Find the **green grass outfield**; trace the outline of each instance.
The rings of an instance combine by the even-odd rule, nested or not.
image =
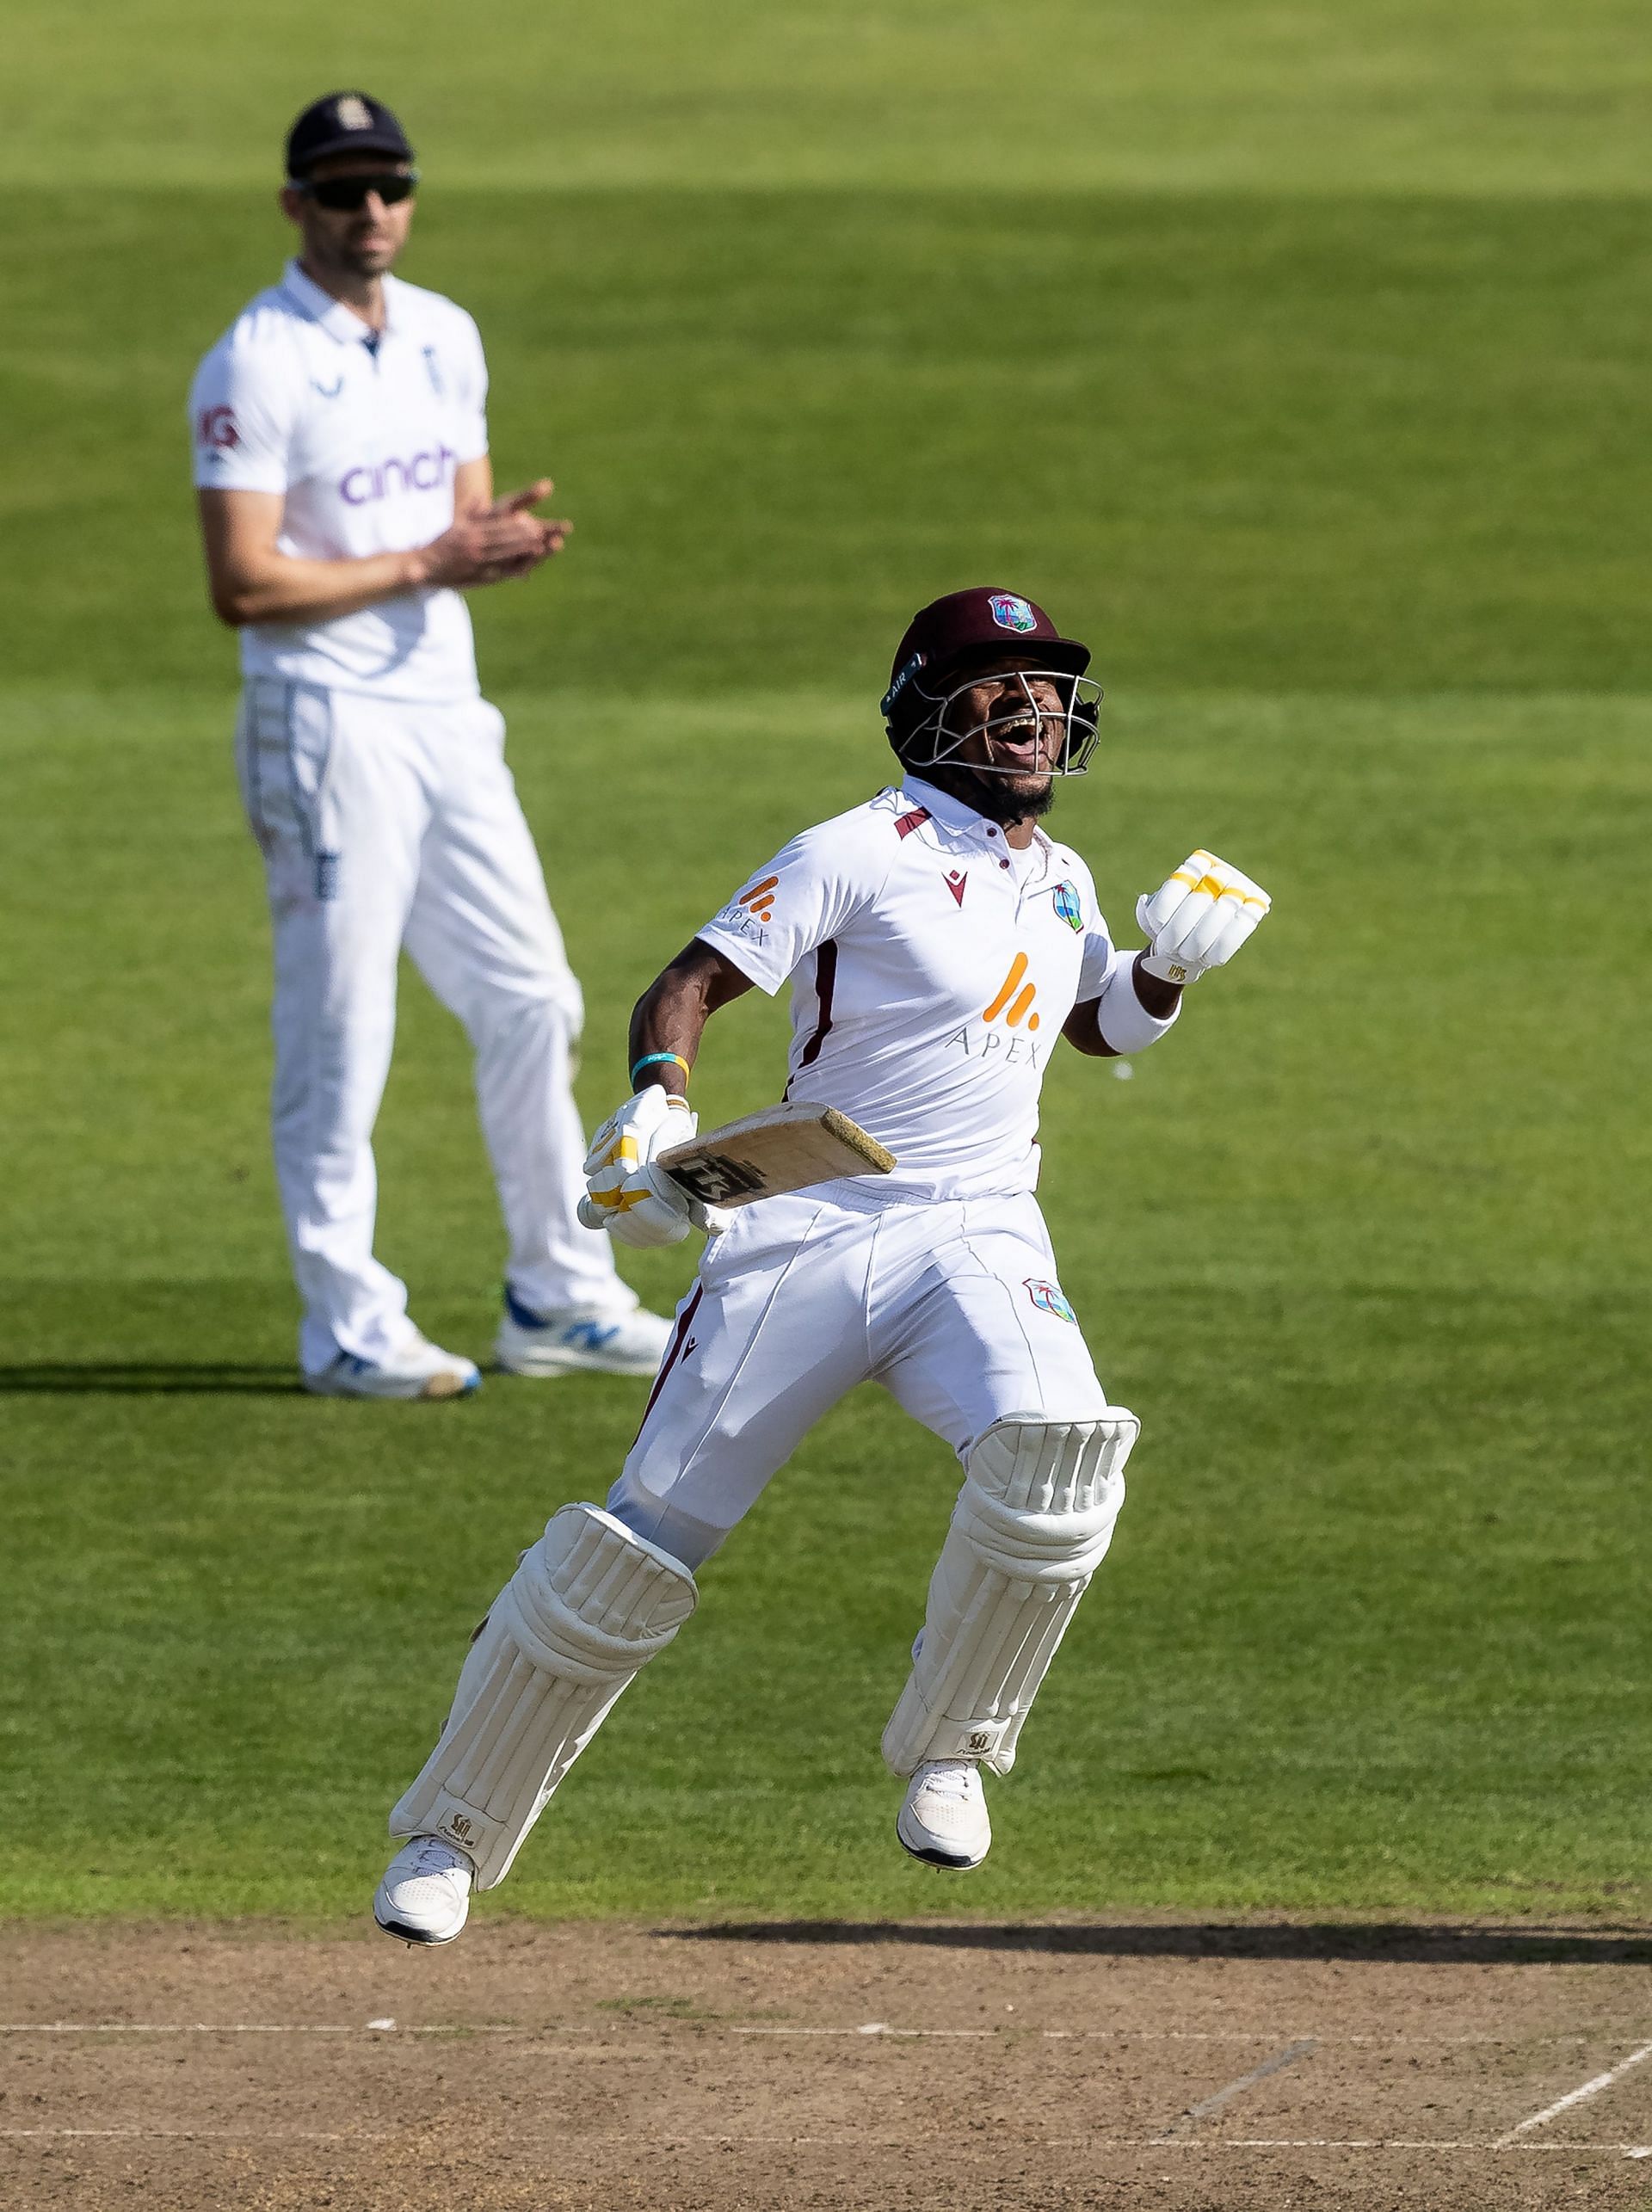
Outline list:
[[[548,1512],[611,1479],[641,1408],[636,1385],[496,1382],[465,1407],[319,1405],[292,1387],[293,1318],[263,1131],[267,951],[259,876],[227,765],[233,655],[205,614],[185,477],[182,397],[194,359],[280,256],[256,151],[309,89],[361,77],[405,105],[431,181],[407,274],[456,292],[484,323],[501,475],[551,468],[579,533],[556,575],[477,601],[481,650],[591,1013],[581,1094],[593,1118],[614,1103],[628,1006],[656,966],[786,835],[885,779],[875,704],[904,616],[930,593],[991,576],[1032,591],[1095,644],[1110,695],[1098,770],[1061,800],[1114,921],[1198,841],[1256,872],[1279,902],[1264,933],[1132,1078],[1058,1054],[1046,1092],[1045,1195],[1069,1289],[1113,1391],[1145,1421],[1119,1537],[994,1802],[999,1845],[980,1876],[949,1888],[903,1860],[877,1750],[956,1480],[945,1451],[868,1389],[825,1421],[713,1566],[694,1625],[619,1709],[497,1902],[528,1912],[1011,1913],[1117,1906],[1652,1913],[1644,1838],[1646,1115],[1644,851],[1652,747],[1644,71],[1624,7],[1466,6],[1437,34],[1425,9],[1189,6],[1162,41],[1146,9],[937,9],[724,10],[716,40],[638,5],[623,41],[497,9],[450,68],[423,44],[348,48],[316,7],[289,11],[278,68],[201,7],[21,9],[8,124],[0,400],[15,434],[0,496],[0,955],[5,1573],[0,1640],[7,1908],[22,1913],[359,1913],[382,1860],[382,1817],[438,1722],[464,1636]],[[493,1328],[499,1243],[458,1033],[410,977],[382,1137],[382,1244],[431,1333],[482,1353]],[[781,1013],[746,1001],[712,1031],[696,1102],[716,1118],[776,1094]],[[1071,65],[1038,144],[1020,124],[1057,54]],[[692,1272],[683,1251],[632,1270],[657,1302]]]

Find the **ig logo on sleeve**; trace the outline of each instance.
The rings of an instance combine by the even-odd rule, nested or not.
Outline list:
[[[227,405],[219,404],[204,408],[200,412],[198,423],[198,440],[201,447],[211,452],[226,452],[236,448],[241,443],[233,409]]]

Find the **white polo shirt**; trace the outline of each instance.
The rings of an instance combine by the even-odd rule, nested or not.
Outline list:
[[[959,1198],[1031,1191],[1037,1182],[1039,1101],[1046,1062],[1076,1002],[1099,997],[1129,959],[1115,952],[1088,869],[1076,853],[1038,831],[1026,852],[1008,848],[1002,831],[955,798],[909,775],[903,786],[798,835],[698,933],[769,995],[791,978],[793,1029],[787,1097],[838,1106],[897,1155],[895,1176],[853,1185],[857,1199]]]
[[[258,295],[200,364],[190,397],[196,486],[280,493],[285,501],[280,548],[298,558],[337,558],[409,550],[430,542],[452,524],[456,467],[487,453],[485,360],[472,317],[442,295],[385,276],[386,330],[376,338],[357,315],[313,283],[293,261],[278,285]],[[478,687],[470,613],[460,594],[447,588],[409,593],[328,623],[244,626],[240,632],[243,672],[397,699],[446,701],[475,696]]]

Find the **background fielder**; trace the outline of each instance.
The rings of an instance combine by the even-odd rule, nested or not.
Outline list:
[[[485,423],[486,368],[475,323],[453,302],[391,276],[413,213],[413,151],[394,115],[363,93],[340,93],[306,108],[288,136],[283,208],[302,233],[301,252],[202,361],[190,399],[197,482],[214,607],[240,633],[245,687],[236,747],[246,811],[266,860],[274,944],[273,1134],[278,1181],[304,1312],[299,1348],[306,1386],[326,1394],[441,1397],[476,1387],[475,1365],[426,1342],[407,1316],[405,1287],[373,1256],[377,1183],[370,1143],[392,1051],[398,955],[404,947],[472,1038],[478,1106],[510,1241],[497,1358],[517,1372],[547,1375],[580,1367],[651,1373],[667,1333],[616,1275],[607,1240],[576,1218],[584,1142],[569,1082],[583,1009],[503,754],[502,718],[479,695],[468,613],[459,590],[525,575],[560,549],[570,526],[529,512],[552,489],[547,479],[494,500]]]
[[[471,1886],[500,1881],[550,1793],[641,1664],[673,1638],[697,1600],[693,1571],[718,1547],[816,1419],[856,1383],[872,1377],[956,1450],[965,1475],[907,1681],[883,1738],[886,1762],[909,1782],[897,1833],[913,1856],[954,1870],[980,1864],[991,1842],[980,1770],[1009,1771],[1022,1722],[1080,1599],[1108,1548],[1137,1420],[1106,1401],[1065,1295],[1036,1200],[1038,1096],[1057,1036],[1099,1057],[1143,1049],[1173,1026],[1184,985],[1233,955],[1268,907],[1251,880],[1200,851],[1137,909],[1151,948],[1131,959],[1115,948],[1083,861],[1038,829],[1057,775],[1082,772],[1095,740],[1100,691],[1084,675],[1090,655],[1018,594],[980,589],[954,594],[921,612],[898,649],[885,709],[903,784],[795,839],[739,892],[644,995],[632,1024],[634,1097],[601,1131],[588,1161],[592,1201],[628,1242],[676,1242],[697,1210],[649,1163],[694,1131],[685,1085],[707,1018],[744,990],[793,986],[788,1096],[840,1107],[897,1155],[891,1178],[849,1178],[720,1217],[698,1210],[712,1235],[624,1470],[606,1506],[566,1506],[524,1556],[477,1637],[438,1747],[391,1817],[399,1851],[374,1901],[380,1925],[416,1941],[447,1941],[463,1927]]]

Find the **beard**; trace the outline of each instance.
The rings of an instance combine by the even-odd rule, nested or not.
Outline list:
[[[1055,802],[1054,776],[1045,776],[1032,792],[1016,792],[1012,786],[1019,779],[981,773],[962,764],[946,764],[914,768],[912,772],[963,801],[987,820],[1005,828],[1046,816]]]

